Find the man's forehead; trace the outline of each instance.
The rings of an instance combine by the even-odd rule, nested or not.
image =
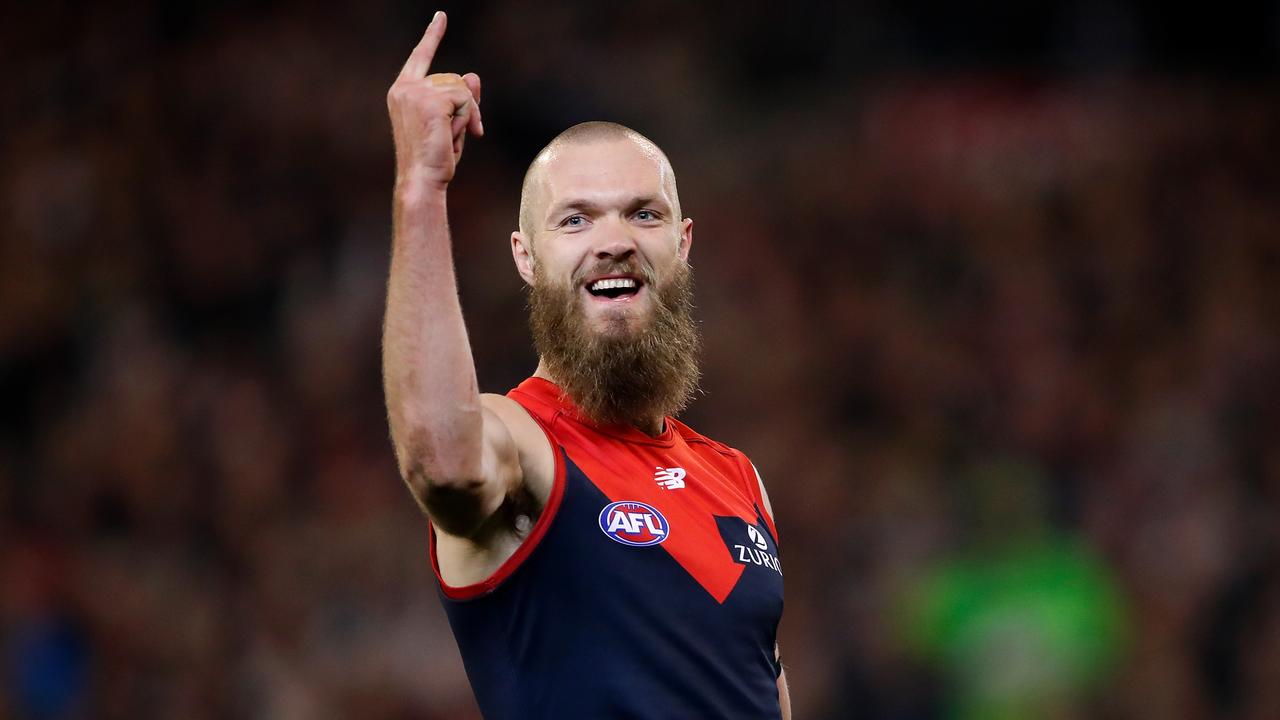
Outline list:
[[[671,170],[662,153],[648,144],[629,139],[612,140],[569,144],[550,150],[540,161],[538,171],[545,207],[573,198],[568,196],[586,193],[630,195],[636,193],[664,196],[671,203]]]

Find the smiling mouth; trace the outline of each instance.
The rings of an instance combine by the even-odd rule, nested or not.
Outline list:
[[[586,291],[593,297],[601,300],[616,301],[625,301],[636,297],[641,291],[643,284],[639,279],[631,277],[612,277],[608,278],[602,278],[589,283],[585,287]]]

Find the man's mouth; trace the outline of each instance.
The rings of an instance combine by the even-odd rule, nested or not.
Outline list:
[[[611,276],[593,280],[585,285],[586,291],[593,297],[603,301],[628,301],[638,296],[643,288],[643,282],[637,278],[628,276]]]

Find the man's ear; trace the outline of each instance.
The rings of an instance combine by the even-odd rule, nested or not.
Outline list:
[[[534,274],[533,269],[534,259],[532,253],[532,243],[521,232],[516,231],[511,234],[511,246],[513,258],[518,271],[525,283],[531,286],[534,284]]]
[[[682,223],[678,248],[678,252],[681,258],[687,262],[689,253],[693,240],[693,220],[690,218],[684,218]]]

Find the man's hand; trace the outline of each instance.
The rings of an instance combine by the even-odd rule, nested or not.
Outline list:
[[[387,100],[396,152],[397,168],[397,183],[407,182],[424,190],[443,190],[453,178],[467,132],[479,136],[484,135],[479,106],[481,89],[479,76],[472,72],[461,76],[451,73],[427,74],[446,29],[447,16],[440,10],[435,15],[389,91]]]

